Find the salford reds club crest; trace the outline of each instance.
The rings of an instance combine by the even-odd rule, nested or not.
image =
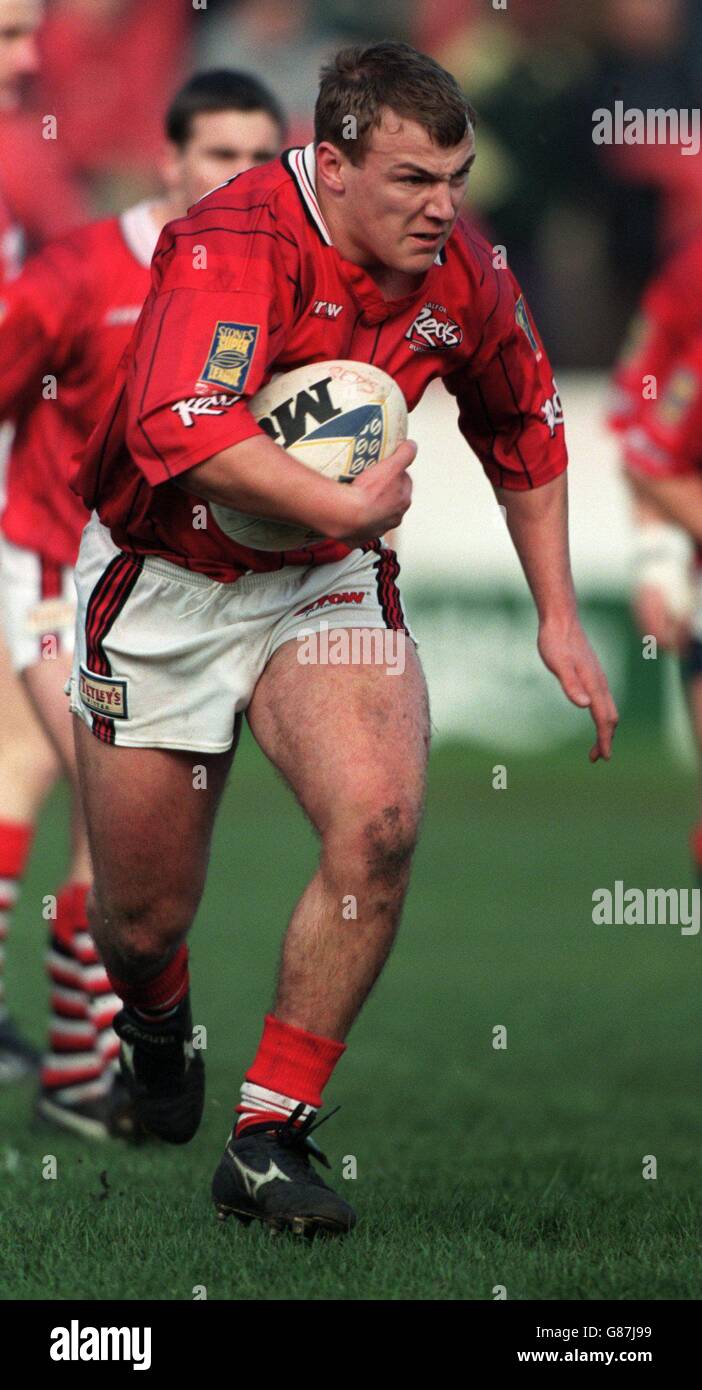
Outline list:
[[[458,323],[449,316],[446,307],[438,303],[430,302],[423,306],[405,335],[412,351],[440,351],[459,346],[463,338],[463,333]]]

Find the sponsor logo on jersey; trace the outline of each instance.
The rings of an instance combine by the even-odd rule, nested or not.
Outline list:
[[[72,628],[75,622],[76,609],[75,605],[71,600],[58,597],[43,599],[27,611],[25,619],[26,631],[32,634],[49,633]]]
[[[520,295],[515,305],[515,321],[524,333],[532,348],[535,354],[537,361],[541,360],[542,354],[539,348],[534,331],[530,322],[523,295]]]
[[[223,395],[186,397],[171,405],[171,411],[177,413],[183,425],[187,428],[191,428],[195,423],[195,417],[203,415],[222,415],[228,408],[237,403],[236,399]]]
[[[297,611],[293,616],[305,616],[328,605],[361,605],[369,592],[365,591],[338,591],[326,594]]]
[[[126,305],[122,306],[115,306],[107,309],[105,313],[103,322],[109,326],[116,326],[136,323],[141,312],[141,305]]]
[[[674,428],[680,423],[698,393],[700,384],[698,378],[692,370],[682,367],[672,372],[666,385],[657,410],[658,419],[667,427]]]
[[[334,319],[339,316],[344,307],[342,304],[337,304],[330,301],[318,300],[314,302],[313,315],[323,317]]]
[[[225,321],[217,321],[206,362],[199,378],[201,382],[223,387],[239,394],[244,388],[253,358],[259,330],[259,326]]]
[[[79,674],[79,695],[84,705],[94,713],[118,719],[128,719],[127,690],[128,682],[126,678],[102,677],[91,672],[81,664]]]
[[[446,307],[438,303],[430,302],[423,306],[405,335],[413,351],[442,350],[458,346],[463,341],[463,332],[458,323],[449,316]]]
[[[549,430],[550,437],[553,437],[558,426],[564,425],[564,417],[562,403],[554,379],[553,383],[554,389],[553,395],[545,401],[541,408],[541,413]]]

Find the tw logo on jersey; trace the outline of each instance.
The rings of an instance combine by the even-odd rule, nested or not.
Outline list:
[[[460,345],[463,339],[463,333],[458,323],[449,316],[446,307],[438,303],[430,302],[423,306],[405,335],[412,351],[443,350]]]
[[[171,410],[177,413],[182,423],[186,428],[190,428],[194,425],[197,416],[206,415],[222,415],[226,409],[237,403],[231,396],[221,394],[217,395],[186,398],[179,400],[171,406]]]
[[[330,301],[318,300],[314,303],[312,315],[332,319],[336,319],[345,307],[341,304],[337,304]]]

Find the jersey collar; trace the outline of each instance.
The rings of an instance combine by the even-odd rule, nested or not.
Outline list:
[[[119,221],[123,237],[131,253],[142,266],[149,267],[157,244],[160,229],[158,228],[150,210],[156,205],[150,199],[131,207],[121,214]]]

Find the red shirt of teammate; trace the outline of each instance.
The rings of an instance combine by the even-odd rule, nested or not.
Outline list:
[[[16,427],[8,468],[2,529],[9,542],[33,550],[55,565],[74,565],[87,513],[82,502],[67,486],[69,460],[82,447],[108,401],[118,364],[131,335],[149,287],[149,265],[158,232],[146,205],[141,203],[121,216],[85,226],[70,236],[47,246],[27,263],[20,277],[5,288],[0,315],[0,418],[13,418]]]
[[[323,541],[301,550],[272,554],[241,547],[225,536],[209,513],[206,528],[193,528],[192,499],[170,480],[222,450],[261,432],[246,402],[274,372],[325,359],[352,359],[374,363],[395,378],[412,410],[433,378],[442,377],[459,404],[459,426],[494,484],[524,490],[550,481],[566,467],[561,408],[547,358],[512,273],[495,267],[490,246],[460,222],[418,289],[403,299],[387,302],[366,270],[343,259],[332,244],[315,193],[313,146],[241,175],[196,204],[189,218],[169,223],[160,237],[152,268],[152,287],[108,408],[78,465],[75,485],[89,508],[95,507],[117,546],[132,554],[154,554],[224,582],[235,580],[247,571],[339,560],[349,551],[341,542]]]
[[[670,256],[646,289],[640,307],[633,320],[622,352],[613,374],[613,397],[608,415],[608,424],[616,433],[625,431],[647,414],[643,388],[647,378],[655,380],[658,391],[669,375],[675,361],[694,334],[702,329],[702,233],[689,239]]]

